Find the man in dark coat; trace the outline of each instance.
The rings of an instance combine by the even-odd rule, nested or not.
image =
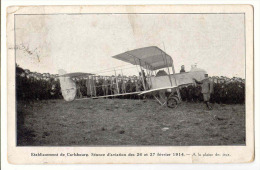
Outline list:
[[[209,102],[210,100],[210,96],[212,92],[213,94],[213,84],[208,77],[208,74],[205,74],[205,79],[201,80],[203,81],[199,81],[195,79],[194,79],[197,84],[201,84],[201,93],[203,94],[203,98],[206,105],[207,105],[208,109],[212,110],[212,105],[211,107]]]
[[[80,79],[79,78],[75,78],[76,87],[77,89],[77,93],[76,94],[77,98],[82,98],[81,87],[80,83]]]

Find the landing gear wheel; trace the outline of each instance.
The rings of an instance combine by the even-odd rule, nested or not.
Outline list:
[[[178,104],[178,99],[174,97],[169,97],[171,98],[168,98],[167,102],[167,106],[170,108],[177,108]]]

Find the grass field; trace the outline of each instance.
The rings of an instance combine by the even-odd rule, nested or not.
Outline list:
[[[17,109],[17,145],[22,146],[82,146],[105,145],[170,145],[175,146],[186,145],[241,145],[245,144],[245,105],[224,105],[214,104],[212,111],[208,111],[203,103],[191,103],[183,102],[177,108],[173,109],[162,107],[153,100],[106,99],[97,99],[95,100],[83,100],[70,102],[66,102],[62,100],[37,101],[33,103],[18,102]]]

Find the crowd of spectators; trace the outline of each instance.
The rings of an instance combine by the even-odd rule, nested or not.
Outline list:
[[[64,98],[62,96],[60,84],[59,79],[57,74],[30,72],[30,70],[26,69],[16,66],[16,94],[17,100],[30,101],[39,100],[60,99]],[[117,77],[113,76],[93,76],[77,78],[72,78],[76,82],[77,90],[77,98],[86,97],[92,97],[117,94],[138,92],[144,90],[142,79],[138,76],[122,76],[118,75]],[[245,101],[245,80],[241,78],[235,77],[231,78],[220,76],[222,77],[218,77],[214,76],[209,78],[214,82],[214,91],[211,97],[211,103],[236,104],[243,104]],[[190,85],[182,86],[180,89],[181,96],[183,101],[192,102],[198,102],[203,101],[203,97],[200,91],[201,86],[195,85]],[[127,98],[136,99],[140,97],[137,95],[126,95],[119,98]],[[92,87],[90,84],[91,81]]]

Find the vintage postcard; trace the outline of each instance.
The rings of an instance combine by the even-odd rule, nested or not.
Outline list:
[[[74,164],[97,163],[249,163],[254,161],[254,128],[253,29],[253,6],[249,5],[152,5],[130,6],[108,6],[10,6],[7,10],[8,95],[8,161],[13,164]]]

